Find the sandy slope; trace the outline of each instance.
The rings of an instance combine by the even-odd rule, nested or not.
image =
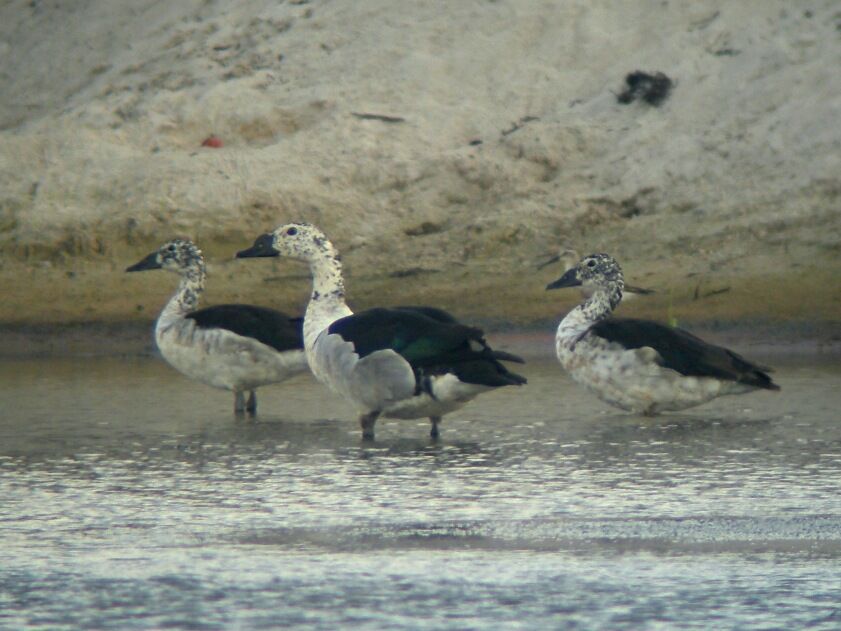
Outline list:
[[[657,298],[633,303],[644,314],[695,319],[841,320],[841,7],[833,0],[732,2],[568,0],[486,0],[394,2],[383,0],[212,1],[100,0],[49,2],[7,1],[0,8],[0,281],[5,289],[0,322],[149,318],[169,293],[174,278],[123,276],[123,267],[176,233],[195,237],[213,259],[210,300],[235,299],[294,308],[307,294],[302,270],[293,264],[229,261],[231,254],[265,229],[294,218],[317,222],[334,237],[349,264],[351,294],[358,304],[431,301],[472,317],[527,322],[551,317],[567,304],[541,290],[561,269],[535,272],[535,263],[557,247],[610,251],[620,257],[633,281],[661,289]],[[677,83],[662,107],[616,102],[626,74],[637,69],[664,72]],[[224,140],[219,150],[199,146],[211,132]],[[354,116],[368,112],[402,119],[399,123]]]

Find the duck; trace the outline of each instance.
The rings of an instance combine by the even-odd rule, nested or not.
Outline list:
[[[243,304],[223,304],[197,309],[199,299],[205,288],[206,266],[201,250],[191,240],[178,238],[169,241],[127,269],[126,273],[162,269],[176,273],[181,277],[178,288],[163,308],[155,324],[154,338],[161,355],[173,367],[187,377],[213,387],[232,391],[234,395],[234,413],[255,415],[257,410],[256,389],[261,386],[281,382],[308,369],[303,343],[302,320],[269,308]]]
[[[580,260],[581,256],[577,250],[570,247],[561,246],[557,250],[557,254],[545,255],[543,261],[536,266],[538,271],[556,263],[562,263],[564,270],[569,269]],[[626,302],[637,297],[651,295],[656,293],[654,289],[632,285],[625,283],[623,291],[623,300]],[[581,292],[585,297],[589,297],[589,286],[581,286]]]
[[[446,311],[434,307],[414,306],[390,308],[378,307],[355,313],[347,306],[341,260],[338,251],[322,231],[310,223],[289,223],[258,237],[252,247],[236,253],[238,258],[283,256],[303,261],[309,265],[312,277],[312,292],[305,312],[303,329],[305,351],[314,377],[351,402],[358,413],[363,440],[373,440],[375,424],[380,416],[399,419],[430,418],[430,438],[439,439],[442,416],[460,408],[478,395],[505,386],[519,386],[527,383],[525,378],[508,370],[502,361],[524,363],[521,357],[490,348],[480,329],[464,325]]]
[[[780,390],[768,374],[771,369],[755,364],[729,349],[706,342],[683,330],[647,320],[612,317],[612,313],[622,301],[624,286],[623,272],[616,260],[608,254],[596,253],[584,257],[555,281],[547,285],[547,291],[575,286],[584,289],[585,300],[569,312],[560,322],[555,336],[555,347],[557,358],[573,380],[585,386],[604,402],[627,411],[644,415],[654,415],[667,411],[678,411],[702,404],[721,396],[741,394],[757,390]]]

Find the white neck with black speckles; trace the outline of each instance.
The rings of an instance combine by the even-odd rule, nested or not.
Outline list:
[[[623,282],[610,282],[607,286],[596,287],[591,296],[573,309],[563,318],[557,330],[556,339],[558,344],[571,349],[587,332],[594,324],[610,316],[612,312],[622,300]]]
[[[198,307],[199,299],[205,288],[206,273],[204,261],[198,260],[193,262],[180,273],[181,278],[178,288],[163,309],[158,320],[157,329],[162,329],[183,318]]]
[[[326,241],[319,248],[308,253],[307,261],[312,275],[312,293],[305,313],[304,326],[305,346],[310,349],[320,333],[338,319],[353,314],[345,301],[345,293],[341,262],[338,253],[330,243]]]

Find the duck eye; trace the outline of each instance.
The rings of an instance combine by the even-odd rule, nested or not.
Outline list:
[[[287,235],[292,236],[296,235],[298,231],[297,232],[297,228],[291,227],[286,232]]]
[[[596,266],[596,262],[592,259],[587,262],[587,267],[592,268]]]
[[[176,247],[174,244],[170,244],[167,249],[170,252],[174,252],[176,251]]]

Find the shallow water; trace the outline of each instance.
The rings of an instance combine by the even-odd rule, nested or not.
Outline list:
[[[0,628],[310,628],[317,629],[614,628],[841,628],[841,366],[812,359],[775,364],[783,391],[725,398],[687,412],[653,420],[616,413],[573,384],[553,361],[531,362],[524,370],[529,386],[491,393],[444,420],[442,441],[430,443],[427,422],[380,420],[376,444],[364,445],[347,406],[307,378],[262,390],[257,421],[233,420],[231,395],[189,382],[155,359],[0,362]]]

